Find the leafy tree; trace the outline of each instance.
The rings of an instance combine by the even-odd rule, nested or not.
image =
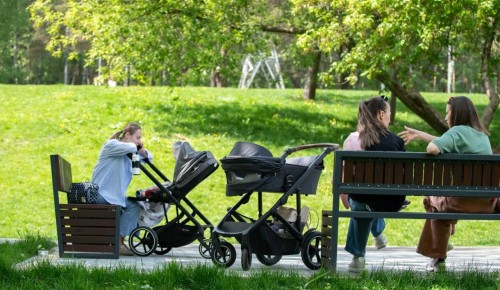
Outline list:
[[[142,79],[145,84],[148,78],[165,72],[174,85],[186,71],[194,71],[199,75],[211,73],[217,66],[221,67],[220,75],[227,76],[236,74],[227,64],[239,62],[241,58],[240,52],[252,52],[267,44],[260,29],[255,24],[265,1],[255,1],[233,0],[228,1],[198,0],[177,1],[169,0],[143,1],[46,1],[38,0],[31,7],[31,12],[36,25],[47,25],[52,38],[48,48],[56,54],[63,54],[65,48],[79,41],[87,41],[91,43],[87,58],[92,63],[100,58],[107,63],[105,74],[122,81],[130,73],[134,79]],[[67,27],[70,33],[63,33],[62,27]]]
[[[0,2],[0,51],[4,52],[0,56],[0,82],[13,83],[25,83],[26,75],[25,67],[27,64],[25,56],[29,46],[29,32],[30,28],[29,23],[29,17],[26,8],[31,1],[25,0],[4,0]]]
[[[295,13],[306,13],[310,25],[306,33],[300,36],[298,42],[306,46],[315,45],[326,54],[342,50],[342,57],[332,63],[331,72],[337,74],[347,74],[347,79],[353,83],[358,79],[358,74],[380,81],[398,98],[407,106],[440,133],[447,129],[445,122],[436,109],[426,102],[417,89],[415,81],[420,75],[434,75],[449,47],[453,48],[454,57],[459,58],[465,55],[481,55],[480,76],[490,102],[483,113],[483,122],[488,128],[499,103],[498,91],[494,80],[498,73],[499,52],[498,47],[498,37],[500,21],[500,0],[429,1],[411,0],[407,1],[393,0],[360,0],[356,1],[344,0],[293,0]]]

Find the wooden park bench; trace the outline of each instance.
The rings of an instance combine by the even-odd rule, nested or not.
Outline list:
[[[335,271],[337,262],[338,226],[340,218],[360,217],[373,218],[428,219],[469,220],[500,220],[500,214],[424,212],[409,212],[405,211],[395,212],[361,212],[346,210],[339,210],[339,203],[340,193],[345,193],[423,196],[492,197],[500,197],[500,155],[446,154],[434,156],[423,153],[356,151],[335,151],[333,182],[333,210],[322,212],[322,238],[321,261],[323,267]]]
[[[50,155],[51,160],[52,178],[57,229],[59,253],[60,257],[99,258],[119,258],[119,245],[120,247],[119,225],[121,210],[120,206],[116,205],[86,204],[75,204],[61,203],[59,196],[59,192],[66,193],[70,192],[72,180],[71,164],[58,155]]]

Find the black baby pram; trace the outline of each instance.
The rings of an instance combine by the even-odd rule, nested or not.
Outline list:
[[[324,157],[339,147],[337,144],[310,144],[287,149],[281,157],[275,157],[265,148],[256,144],[245,142],[237,142],[228,156],[220,160],[227,178],[226,191],[227,196],[242,195],[241,199],[228,212],[212,233],[212,248],[211,256],[214,264],[229,267],[235,262],[236,254],[234,246],[219,237],[234,237],[241,245],[241,262],[243,270],[248,270],[251,265],[252,253],[256,254],[257,259],[263,264],[268,266],[276,264],[283,255],[301,254],[304,264],[311,269],[318,269],[321,265],[320,249],[321,235],[314,227],[302,233],[304,228],[300,210],[294,222],[290,222],[279,214],[279,209],[286,204],[289,197],[295,193],[296,199],[296,209],[301,209],[301,194],[315,194],[320,175],[324,167],[323,162]],[[249,202],[251,195],[257,191],[258,217],[254,219],[237,212],[239,207]],[[263,213],[262,192],[282,193],[277,201],[267,212]],[[291,153],[310,148],[323,148],[322,154],[315,156],[309,156],[286,159]]]
[[[203,257],[210,258],[210,240],[205,238],[205,230],[212,231],[213,226],[208,220],[186,197],[189,192],[217,169],[219,164],[212,154],[207,151],[196,152],[188,142],[175,142],[173,148],[176,161],[173,181],[170,182],[160,170],[147,160],[145,162],[164,182],[159,181],[144,165],[140,165],[141,170],[154,182],[155,186],[146,190],[137,191],[137,197],[128,198],[140,202],[153,202],[162,204],[165,217],[165,224],[154,227],[139,226],[132,231],[129,237],[129,246],[133,253],[140,256],[147,256],[153,253],[162,255],[167,253],[174,247],[179,247],[192,243],[196,238],[200,241],[199,252]],[[175,216],[169,221],[167,214],[168,207],[175,207]],[[197,221],[197,217],[201,218],[201,222]]]

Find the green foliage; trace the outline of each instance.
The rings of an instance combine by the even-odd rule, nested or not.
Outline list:
[[[70,47],[83,40],[91,42],[87,58],[91,64],[100,57],[108,64],[105,74],[117,80],[124,80],[127,76],[124,68],[132,65],[132,77],[139,79],[149,72],[156,74],[165,70],[173,85],[186,70],[192,70],[198,75],[208,74],[218,65],[224,66],[224,77],[231,77],[238,69],[242,54],[254,51],[267,41],[261,35],[256,17],[262,13],[267,1],[174,1],[158,1],[127,2],[119,1],[52,1],[51,5],[43,1],[35,1],[30,9],[36,25],[47,25],[49,33],[52,37],[48,48],[56,54],[61,55],[66,47]],[[69,33],[61,31],[61,27],[67,27]]]
[[[436,72],[434,67],[440,67],[446,64],[445,56],[449,46],[453,46],[455,58],[464,55],[482,55],[482,44],[490,35],[492,29],[498,31],[500,5],[499,1],[487,1],[477,0],[448,2],[438,1],[396,1],[392,0],[374,1],[321,1],[295,0],[295,13],[300,14],[306,13],[312,25],[306,34],[300,36],[298,42],[304,47],[311,47],[312,42],[326,53],[342,50],[342,58],[332,64],[332,71],[350,73],[349,79],[355,83],[360,73],[372,78],[383,72],[393,74],[398,81],[409,87],[415,87],[414,79],[427,75],[432,76]],[[492,51],[492,61],[498,60],[498,51]],[[430,83],[433,78],[426,78]]]
[[[358,102],[375,94],[370,91],[319,91],[315,102],[303,101],[300,90],[251,90],[196,88],[179,88],[66,86],[1,86],[0,88],[0,102],[6,109],[0,116],[1,145],[0,149],[3,165],[0,169],[2,180],[0,184],[0,212],[4,213],[0,223],[0,237],[17,237],[18,232],[38,232],[43,236],[55,239],[56,233],[49,154],[60,154],[72,164],[72,171],[75,182],[90,179],[102,144],[115,132],[121,130],[125,123],[133,120],[142,124],[146,147],[153,152],[155,165],[171,179],[175,163],[172,153],[172,144],[178,140],[188,140],[196,150],[209,150],[219,159],[228,154],[236,141],[254,142],[267,148],[276,156],[280,156],[286,148],[308,143],[341,143],[355,127]],[[228,208],[236,203],[240,197],[225,197],[225,174],[220,168],[191,192],[188,197],[214,225],[220,220]],[[452,241],[455,245],[498,245],[500,224],[493,222],[460,221]],[[321,210],[331,208],[331,180],[333,172],[333,155],[325,157],[325,169],[319,182],[317,195],[304,196],[302,203],[312,208],[310,225],[319,228]],[[391,244],[405,246],[416,245],[422,224],[420,220],[389,220],[387,234]],[[427,125],[399,102],[393,132],[399,132],[406,125],[432,132]],[[133,178],[127,194],[134,195],[135,190],[153,185],[145,174]],[[425,94],[430,103],[444,112],[446,98],[444,94]],[[254,216],[257,210],[256,201],[252,199],[243,209],[242,213]],[[277,201],[278,194],[265,194],[264,210]],[[487,103],[483,95],[469,95],[481,110]],[[414,197],[410,207],[412,211],[423,211],[420,198]],[[415,142],[406,147],[410,151],[423,151],[426,144]],[[347,219],[342,219],[339,231],[342,244],[347,228]],[[317,150],[305,150],[295,154],[308,155],[319,154]],[[491,137],[492,144],[500,144],[500,137],[494,133]],[[497,118],[492,125],[492,132],[498,129],[499,122]]]

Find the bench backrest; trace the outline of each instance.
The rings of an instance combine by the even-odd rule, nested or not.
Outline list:
[[[423,153],[389,152],[354,151],[336,151],[335,156],[334,183],[334,190],[340,190],[340,192],[351,193],[401,194],[402,188],[409,194],[422,192],[424,188],[427,193],[417,195],[432,195],[438,193],[455,192],[462,192],[457,194],[462,196],[482,194],[486,196],[500,196],[500,155],[450,154],[445,154],[434,156]]]
[[[51,163],[52,175],[54,190],[54,194],[56,194],[60,191],[65,192],[69,192],[72,184],[72,177],[71,164],[59,155],[51,155]]]

